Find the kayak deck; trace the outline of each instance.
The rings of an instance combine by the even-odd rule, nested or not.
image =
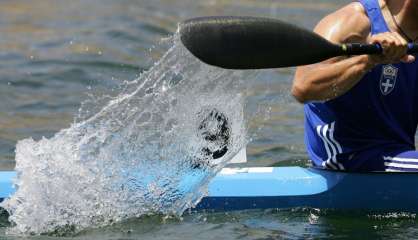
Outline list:
[[[209,195],[199,203],[196,209],[209,209],[222,211],[253,209],[308,207],[326,209],[380,211],[395,211],[418,212],[418,174],[414,173],[354,173],[336,172],[309,168],[293,167],[277,167],[270,168],[225,169],[213,179],[209,187]]]
[[[268,167],[266,168],[224,168],[211,182],[209,186],[209,193],[194,209],[199,210],[230,211],[232,210],[307,207],[326,209],[386,211],[395,211],[418,212],[418,173],[355,173],[335,172],[309,168],[293,167]],[[12,180],[15,176],[15,172],[0,171],[0,201],[13,193]]]

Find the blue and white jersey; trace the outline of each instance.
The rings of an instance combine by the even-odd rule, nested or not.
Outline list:
[[[418,121],[418,61],[408,64],[404,63],[383,65],[377,66],[365,75],[355,86],[342,96],[325,102],[313,102],[304,105],[305,117],[305,142],[314,166],[331,169],[353,171],[375,171],[386,170],[385,163],[382,154],[414,150],[414,138]],[[371,23],[371,34],[375,34],[390,31],[382,15],[378,0],[361,0],[360,3],[364,6]]]

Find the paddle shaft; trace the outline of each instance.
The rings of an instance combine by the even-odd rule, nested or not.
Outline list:
[[[346,44],[342,44],[341,47],[344,51],[344,55],[357,55],[370,54],[368,55],[377,54],[381,54],[383,50],[382,51],[382,47],[378,44],[373,44],[353,43],[350,43]],[[418,53],[418,44],[410,43],[408,43],[407,48],[408,46],[407,53],[408,54],[414,54]]]

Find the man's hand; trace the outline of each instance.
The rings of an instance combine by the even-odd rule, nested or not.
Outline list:
[[[371,23],[362,5],[357,1],[351,3],[335,12],[322,19],[315,28],[316,33],[333,43],[338,44],[358,42],[362,43],[379,44],[382,46],[383,54],[375,55],[362,55],[345,58],[333,58],[317,64],[297,67],[292,89],[292,93],[297,100],[303,103],[315,101],[327,101],[338,97],[346,93],[352,88],[374,67],[379,64],[383,64],[404,62],[409,63],[414,61],[415,57],[407,54],[407,42],[398,33],[384,33],[370,36]]]
[[[386,32],[380,34],[374,35],[371,37],[369,42],[373,44],[379,43],[383,49],[383,53],[379,55],[369,55],[370,62],[374,65],[381,64],[387,64],[403,62],[408,63],[415,61],[415,57],[411,55],[407,55],[408,45],[407,41],[401,36],[395,32]]]

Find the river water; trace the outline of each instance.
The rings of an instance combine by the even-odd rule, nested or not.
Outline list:
[[[14,169],[15,163],[15,149],[17,141],[30,137],[36,140],[53,137],[58,131],[69,127],[75,122],[90,114],[79,111],[81,103],[90,105],[92,96],[102,93],[111,94],[110,89],[117,89],[123,82],[137,79],[141,72],[150,68],[169,48],[170,43],[166,43],[176,30],[178,22],[192,17],[212,15],[246,15],[278,18],[310,29],[326,14],[349,2],[344,0],[333,1],[317,0],[284,1],[262,0],[257,1],[243,0],[224,0],[194,1],[190,0],[160,1],[123,0],[119,1],[102,0],[70,1],[41,0],[37,1],[2,1],[0,7],[0,170]],[[414,239],[418,232],[417,222],[414,215],[394,214],[379,216],[357,213],[320,211],[312,209],[248,211],[228,213],[215,213],[184,214],[182,219],[165,217],[160,215],[129,219],[110,226],[84,230],[74,236],[64,236],[65,238],[86,239],[284,239],[327,238],[350,239],[357,238],[378,239],[383,238]],[[244,73],[246,81],[252,80],[248,102],[245,106],[245,112],[258,112],[258,102],[270,102],[268,116],[254,114],[248,123],[249,132],[256,132],[247,146],[248,162],[239,166],[306,165],[308,161],[303,144],[303,117],[302,106],[294,101],[289,94],[293,72],[293,68],[261,71],[254,79],[252,73]],[[0,215],[0,239],[10,239],[19,238],[5,234],[8,225],[6,213]],[[35,239],[54,239],[56,236],[42,236]],[[94,98],[95,101],[106,100]]]

